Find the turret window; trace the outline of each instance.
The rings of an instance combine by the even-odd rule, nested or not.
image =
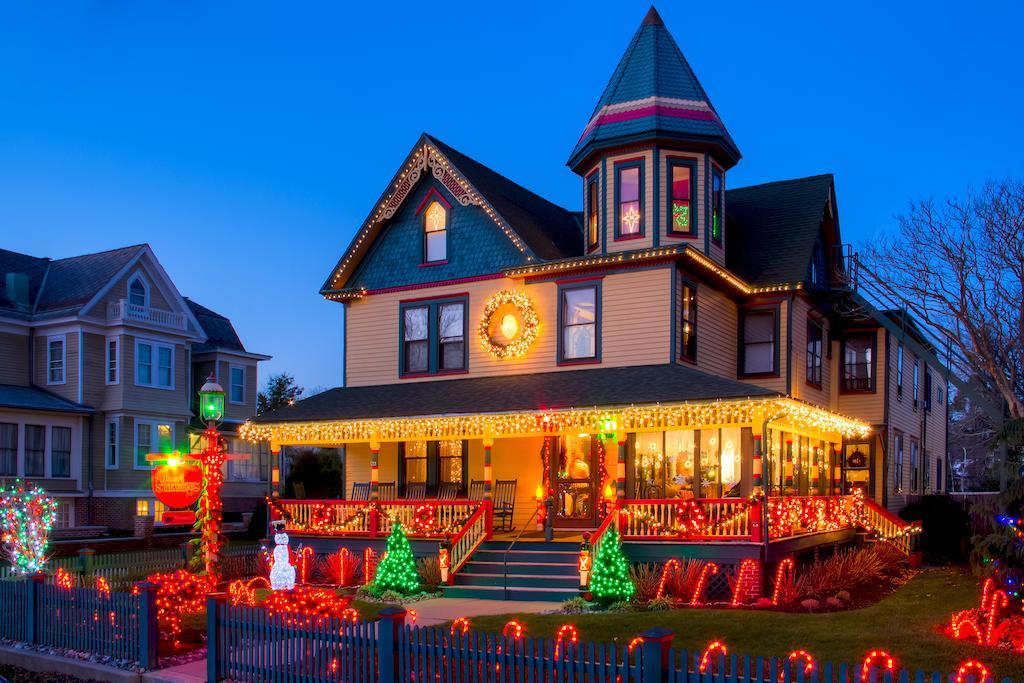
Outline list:
[[[696,228],[693,218],[694,209],[692,200],[695,195],[695,165],[689,162],[677,161],[671,161],[669,165],[670,181],[669,216],[668,235],[696,235]]]
[[[447,260],[447,221],[448,213],[445,207],[438,201],[432,201],[424,214],[424,221],[425,241],[424,246],[426,263],[443,262]]]
[[[630,162],[616,166],[616,239],[629,239],[642,236],[644,232],[643,220],[642,183],[642,167],[640,162]]]
[[[724,228],[724,177],[721,171],[715,169],[712,174],[712,216],[711,237],[714,242],[721,244],[723,238]]]
[[[599,193],[598,174],[594,173],[587,181],[587,245],[588,249],[592,249],[598,246],[600,234],[599,225]]]

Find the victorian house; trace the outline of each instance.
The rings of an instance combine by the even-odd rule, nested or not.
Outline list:
[[[232,448],[237,446],[237,427],[255,413],[259,361],[269,358],[246,350],[228,319],[183,297],[148,245],[140,245],[57,260],[0,250],[0,479],[8,484],[19,478],[41,485],[59,501],[58,536],[99,535],[109,530],[133,530],[137,515],[161,525],[164,509],[151,490],[149,453],[188,452],[192,433],[202,427],[194,419],[197,388],[213,373],[227,393],[225,423]],[[225,509],[232,513],[250,512],[267,493],[269,467],[266,455],[229,463],[225,488]]]
[[[905,494],[939,490],[945,485],[945,383],[943,369],[911,321],[874,308],[850,288],[832,174],[731,188],[728,174],[741,160],[740,149],[654,8],[641,23],[567,160],[579,180],[579,208],[560,207],[428,134],[416,142],[325,282],[320,294],[345,308],[345,385],[258,418],[242,429],[247,438],[269,441],[274,451],[292,444],[344,446],[348,501],[281,501],[276,507],[295,533],[367,546],[397,518],[424,539],[453,534],[450,562],[462,595],[561,597],[576,580],[572,566],[562,583],[528,582],[521,567],[540,558],[521,556],[518,593],[493,570],[516,533],[550,526],[556,538],[576,538],[585,529],[597,543],[610,524],[618,524],[634,557],[714,552],[725,563],[752,557],[764,562],[823,543],[851,540],[858,522],[849,511],[856,504],[870,509],[870,532],[894,538],[909,532],[884,509],[898,509]],[[575,547],[533,551],[570,553],[566,566],[575,564]],[[493,539],[511,527],[504,546]]]

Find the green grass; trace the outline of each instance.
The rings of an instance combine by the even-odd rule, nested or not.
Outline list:
[[[962,660],[975,657],[986,663],[998,678],[1024,679],[1024,656],[947,638],[938,631],[941,624],[948,623],[952,611],[978,606],[979,590],[975,578],[954,569],[924,571],[892,594],[868,608],[830,613],[805,614],[752,610],[710,609],[682,609],[660,612],[571,615],[507,615],[472,618],[472,629],[481,632],[499,632],[511,617],[525,624],[528,636],[552,637],[562,623],[575,623],[582,640],[625,642],[653,626],[667,627],[675,631],[674,647],[700,651],[715,638],[725,641],[731,653],[742,655],[784,656],[794,649],[805,649],[821,661],[858,663],[868,649],[887,648],[904,668],[944,672],[953,672]]]

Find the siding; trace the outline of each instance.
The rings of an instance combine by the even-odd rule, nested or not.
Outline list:
[[[878,329],[875,348],[877,357],[875,368],[877,372],[875,392],[868,393],[842,394],[841,389],[841,339],[830,340],[832,348],[831,371],[836,379],[831,390],[832,395],[837,397],[835,404],[837,412],[864,420],[874,424],[882,424],[885,420],[885,384],[892,374],[886,366],[885,329]]]
[[[0,333],[0,384],[24,386],[29,386],[30,339],[28,335],[5,333]]]
[[[174,310],[157,285],[158,280],[152,268],[148,264],[141,262],[125,276],[118,280],[102,299],[90,309],[83,311],[83,315],[104,320],[108,319],[107,314],[109,304],[128,298],[128,282],[137,273],[142,273],[149,288],[150,307],[169,311]]]
[[[352,386],[386,384],[398,381],[399,335],[399,305],[401,301],[415,298],[468,294],[468,340],[469,373],[446,377],[457,378],[568,370],[576,366],[557,366],[557,285],[554,281],[530,284],[504,279],[498,279],[443,287],[376,295],[352,303],[348,308],[346,351],[347,385]],[[667,268],[626,271],[605,276],[602,281],[602,367],[664,364],[669,358],[671,269]],[[493,359],[481,346],[476,335],[476,327],[487,298],[505,288],[514,288],[525,293],[533,299],[541,324],[539,337],[525,358],[503,361]],[[425,377],[400,381],[434,381],[445,377]]]
[[[35,385],[73,402],[79,402],[78,388],[79,374],[79,331],[69,331],[60,335],[51,336],[65,336],[65,383],[48,385],[48,357],[47,348],[49,335],[40,330],[34,340]]]
[[[653,154],[653,150],[643,150],[607,158],[607,178],[604,215],[605,241],[608,253],[646,248],[653,245],[653,231],[657,229],[654,222],[654,202],[655,192]],[[615,163],[643,158],[643,207],[644,237],[615,242],[615,219],[616,215],[615,198]]]
[[[707,284],[697,284],[697,363],[699,370],[734,380],[737,375],[737,348],[738,314],[736,303],[720,292]],[[680,308],[677,318],[681,315],[681,297],[677,297],[677,304]]]
[[[793,338],[791,371],[792,375],[792,392],[793,396],[828,409],[831,404],[831,390],[832,374],[827,345],[822,348],[822,382],[820,388],[807,383],[807,325],[812,306],[809,300],[802,295],[794,297],[792,334]],[[821,322],[825,342],[830,336],[829,321],[815,318]]]
[[[225,403],[225,418],[229,420],[236,420],[243,421],[255,415],[258,376],[255,362],[238,360],[239,361],[223,360],[218,360],[218,374],[219,382],[225,390],[226,394]],[[244,404],[238,404],[230,402],[230,369],[232,365],[243,367],[245,373],[244,388]],[[208,375],[200,375],[196,375],[195,380],[200,386]]]
[[[106,336],[86,333],[83,335],[84,341],[83,372],[83,396],[85,404],[91,406],[99,406],[105,403],[109,387],[105,383],[106,353]]]
[[[140,414],[163,416],[190,416],[191,390],[188,381],[188,355],[184,346],[180,344],[174,344],[174,388],[171,390],[135,385],[135,366],[136,336],[125,335],[121,356],[122,367],[121,380],[122,404],[115,409],[121,408]]]

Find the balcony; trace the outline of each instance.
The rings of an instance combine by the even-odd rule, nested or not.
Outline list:
[[[107,320],[112,323],[138,323],[177,330],[185,330],[187,325],[185,314],[133,304],[125,299],[108,303]]]

